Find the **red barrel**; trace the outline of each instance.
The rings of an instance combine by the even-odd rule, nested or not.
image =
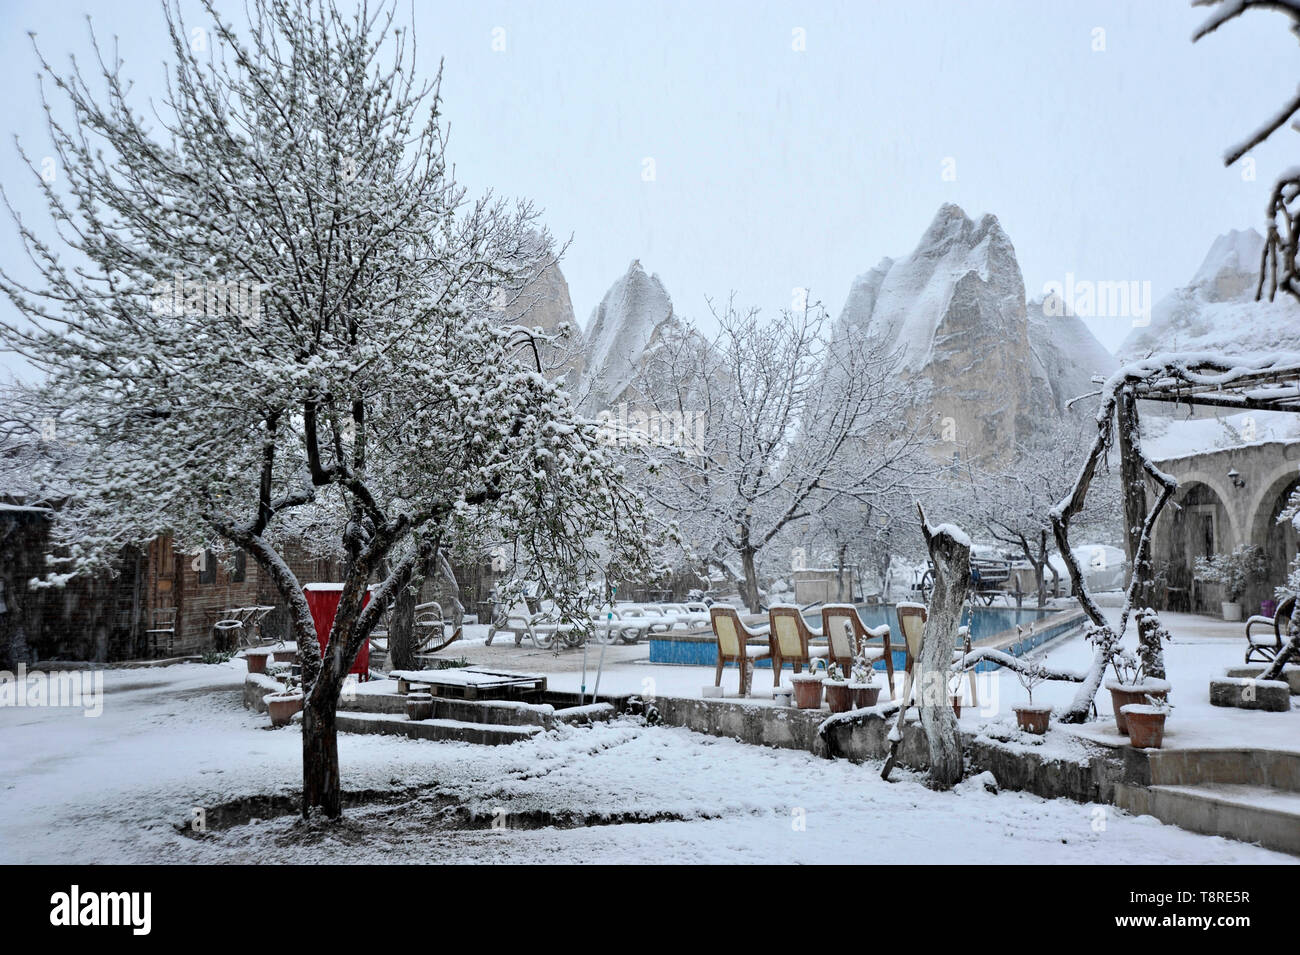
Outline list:
[[[344,587],[343,583],[312,583],[304,586],[304,593],[315,626],[323,657]],[[361,680],[368,679],[369,645],[368,639],[363,644],[349,672],[357,674]],[[363,606],[369,603],[370,593],[368,588],[363,601]]]

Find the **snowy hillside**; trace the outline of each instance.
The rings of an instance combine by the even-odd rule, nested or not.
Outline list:
[[[608,408],[617,402],[634,379],[641,361],[647,350],[666,328],[677,325],[671,300],[657,275],[647,275],[638,260],[634,260],[625,274],[612,285],[593,312],[583,340],[584,387],[588,407],[592,410]]]
[[[1300,305],[1283,293],[1273,302],[1255,300],[1263,238],[1253,229],[1230,232],[1217,238],[1189,284],[1165,296],[1153,306],[1150,325],[1134,329],[1120,348],[1121,359],[1139,358],[1159,351],[1218,351],[1238,354],[1277,350],[1300,351]]]

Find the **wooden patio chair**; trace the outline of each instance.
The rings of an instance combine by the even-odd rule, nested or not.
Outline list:
[[[808,666],[810,673],[814,668],[814,661],[829,657],[830,646],[812,646],[810,642],[813,636],[818,636],[808,626],[797,607],[790,605],[778,605],[769,608],[770,633],[769,637],[774,675],[774,686],[779,686],[784,663],[791,663],[796,674],[800,673],[804,665]]]
[[[852,604],[825,604],[822,608],[823,633],[827,635],[830,652],[829,659],[838,664],[846,675],[850,673],[859,651],[863,649],[870,660],[884,659],[888,677],[890,699],[894,700],[895,686],[893,655],[894,649],[905,649],[904,645],[893,645],[890,640],[891,630],[887,624],[875,628],[867,627]],[[865,643],[873,639],[882,641],[882,647],[865,649]]]
[[[906,644],[905,667],[905,678],[902,702],[906,707],[914,681],[913,668],[921,649],[921,643],[929,613],[924,605],[909,603],[900,603],[896,609],[900,627],[903,632]],[[979,701],[974,669],[967,673],[971,695],[972,706],[979,707]]]
[[[1285,599],[1278,606],[1273,616],[1255,615],[1250,617],[1246,624],[1246,633],[1247,647],[1244,662],[1249,663],[1254,661],[1271,662],[1288,639],[1290,620],[1295,607],[1296,598],[1292,596]],[[1257,635],[1253,632],[1256,627],[1272,627],[1272,632]]]
[[[896,608],[896,614],[905,642],[904,687],[901,700],[905,707],[908,703],[912,689],[914,664],[921,650],[921,643],[928,614],[925,605],[911,603],[899,603]]]
[[[748,696],[751,688],[754,665],[761,660],[771,659],[772,653],[770,647],[750,646],[747,641],[765,636],[762,632],[749,629],[741,620],[738,611],[730,606],[715,605],[710,608],[710,622],[717,641],[717,663],[715,677],[715,686],[720,686],[725,663],[736,663],[739,668],[739,692],[742,697]]]

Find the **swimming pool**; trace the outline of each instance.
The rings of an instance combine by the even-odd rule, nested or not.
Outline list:
[[[996,607],[976,607],[972,621],[969,609],[963,614],[963,625],[970,625],[972,642],[976,644],[994,643],[1005,652],[1018,656],[1039,645],[1078,628],[1081,624],[1080,615],[1051,609]],[[717,665],[716,640],[711,633],[651,633],[649,640],[651,663],[711,666]],[[887,623],[891,628],[891,640],[896,644],[903,642],[894,604],[859,605],[857,609],[865,624],[873,628]],[[804,617],[814,629],[821,630],[820,608],[804,613]],[[901,650],[893,653],[895,670],[904,667],[905,655]],[[997,669],[997,664],[982,660],[974,669],[981,670]],[[1014,628],[1018,625],[1028,630],[1030,624],[1035,624],[1033,631],[1017,637]],[[756,666],[770,669],[770,661],[761,661]],[[884,670],[886,665],[882,659],[875,664],[877,669]]]
[[[1024,627],[1056,612],[1049,609],[998,607],[975,607],[973,623],[969,607],[963,614],[962,625],[970,627],[972,641],[978,643],[1003,632],[1012,630],[1018,625]],[[873,627],[888,624],[896,641],[901,639],[895,605],[858,606],[859,614],[868,627]],[[820,630],[820,608],[814,613],[805,613],[804,617],[813,626]]]

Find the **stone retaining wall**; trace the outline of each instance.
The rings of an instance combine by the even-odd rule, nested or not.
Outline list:
[[[807,750],[822,756],[844,758],[856,762],[885,759],[889,751],[888,737],[894,722],[894,714],[877,707],[829,720],[826,711],[760,706],[736,702],[661,697],[654,701],[661,723],[758,745]],[[963,748],[969,773],[991,771],[1002,788],[1027,791],[1049,798],[1065,797],[1083,802],[1113,802],[1117,784],[1127,781],[1138,782],[1147,773],[1145,752],[1128,747],[1109,748],[1078,742],[1083,755],[1072,759],[1052,752],[1038,753],[1027,747],[963,733]],[[899,764],[921,772],[929,768],[929,751],[923,729],[916,723],[906,724],[898,755]],[[818,732],[826,723],[826,733]]]

